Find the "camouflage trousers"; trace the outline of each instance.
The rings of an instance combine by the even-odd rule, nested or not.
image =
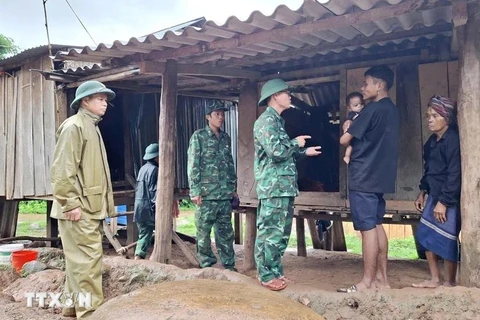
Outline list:
[[[153,235],[153,232],[155,228],[155,222],[143,222],[137,221],[137,226],[139,234],[139,236],[136,247],[135,252],[135,256],[138,256],[142,258],[146,258],[147,252],[151,244]]]
[[[279,197],[275,198],[269,198],[260,200],[257,212],[257,232],[255,244],[255,260],[259,277],[262,282],[267,282],[273,279],[283,276],[283,267],[281,261],[287,247],[291,231],[292,226],[294,197]]]
[[[235,265],[235,255],[233,246],[234,238],[234,233],[231,220],[232,209],[230,200],[203,200],[201,205],[196,207],[195,216],[195,224],[197,231],[196,235],[197,239],[196,245],[197,255],[201,268],[209,267],[217,263],[217,259],[211,248],[211,238],[210,238],[212,227],[214,228],[215,238],[215,244],[223,266],[227,269],[233,269]]]

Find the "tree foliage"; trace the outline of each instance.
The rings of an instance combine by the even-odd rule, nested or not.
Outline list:
[[[4,35],[0,34],[0,59],[4,59],[7,55],[11,54],[15,54],[18,52],[19,48],[14,44],[14,40]]]

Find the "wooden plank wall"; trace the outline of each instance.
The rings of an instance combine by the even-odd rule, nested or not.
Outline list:
[[[398,164],[395,200],[415,200],[419,191],[418,187],[422,174],[423,161],[422,158],[422,141],[420,138],[422,135],[422,116],[420,108],[419,78],[418,75],[418,64],[413,61],[408,63],[402,63],[397,66],[397,72],[396,76],[397,82],[397,106],[399,110],[400,121],[399,155]]]
[[[412,227],[411,225],[386,224],[383,224],[388,239],[403,239],[408,238],[413,236]],[[351,222],[343,222],[343,226],[345,234],[355,234],[359,236],[360,236],[360,233],[354,230],[353,225]]]
[[[29,72],[30,69],[44,69],[50,66],[49,58],[45,57],[27,63],[21,69],[13,74],[0,77],[0,196],[5,196],[7,200],[12,199],[20,199],[26,196],[43,196],[51,194],[50,177],[50,167],[55,145],[55,85],[53,81],[47,81],[38,73]]]
[[[429,99],[436,94],[446,96],[448,96],[448,79],[447,62],[439,62],[433,63],[419,65],[419,72],[420,92],[422,123],[422,147],[426,141],[430,137],[431,133],[428,129],[425,119],[425,115],[427,112]]]

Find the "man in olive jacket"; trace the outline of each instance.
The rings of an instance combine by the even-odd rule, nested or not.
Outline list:
[[[70,308],[64,308],[62,312],[64,316],[75,316],[79,319],[87,317],[103,302],[102,279],[102,222],[106,217],[113,216],[115,212],[110,174],[105,148],[98,124],[107,110],[107,102],[115,97],[115,93],[97,81],[88,81],[81,84],[76,91],[75,99],[71,104],[71,108],[79,112],[75,115],[70,117],[62,123],[57,132],[57,141],[51,171],[51,178],[54,200],[51,217],[58,219],[58,225],[66,262],[66,279],[64,293],[73,299],[75,306]],[[76,298],[80,294],[91,295],[91,306],[79,305]]]
[[[139,236],[135,251],[135,260],[141,259],[145,259],[147,252],[152,240],[153,232],[155,228],[156,198],[158,174],[158,167],[159,145],[156,143],[152,143],[146,149],[143,159],[147,161],[140,169],[138,175],[136,183],[134,210],[134,220],[138,226]]]

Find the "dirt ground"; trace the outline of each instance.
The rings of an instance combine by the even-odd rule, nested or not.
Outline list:
[[[390,260],[388,273],[392,289],[348,294],[337,293],[336,289],[354,284],[360,280],[362,273],[361,256],[348,253],[328,252],[320,250],[308,250],[308,257],[298,257],[295,250],[288,249],[283,260],[286,275],[293,281],[281,294],[310,307],[314,311],[327,319],[476,319],[480,311],[480,289],[463,287],[428,289],[415,289],[410,287],[412,283],[420,281],[428,277],[427,265],[425,261]],[[104,275],[104,290],[106,299],[110,300],[150,284],[189,279],[203,279],[224,280],[245,283],[249,285],[259,287],[255,280],[255,271],[244,272],[242,268],[243,258],[243,246],[236,246],[237,262],[240,272],[237,278],[232,279],[229,271],[223,271],[221,267],[202,269],[192,269],[179,249],[174,244],[172,255],[172,266],[159,264],[149,261],[135,261],[116,256],[109,250],[104,262],[108,269]],[[16,320],[35,319],[43,320],[64,318],[50,310],[45,310],[38,308],[27,308],[25,300],[18,302],[12,301],[11,295],[4,294],[0,296],[0,319]],[[3,291],[19,278],[10,271],[0,271],[0,293]],[[148,270],[135,274],[134,270]],[[28,281],[32,275],[23,280]],[[193,251],[194,245],[189,245]]]

